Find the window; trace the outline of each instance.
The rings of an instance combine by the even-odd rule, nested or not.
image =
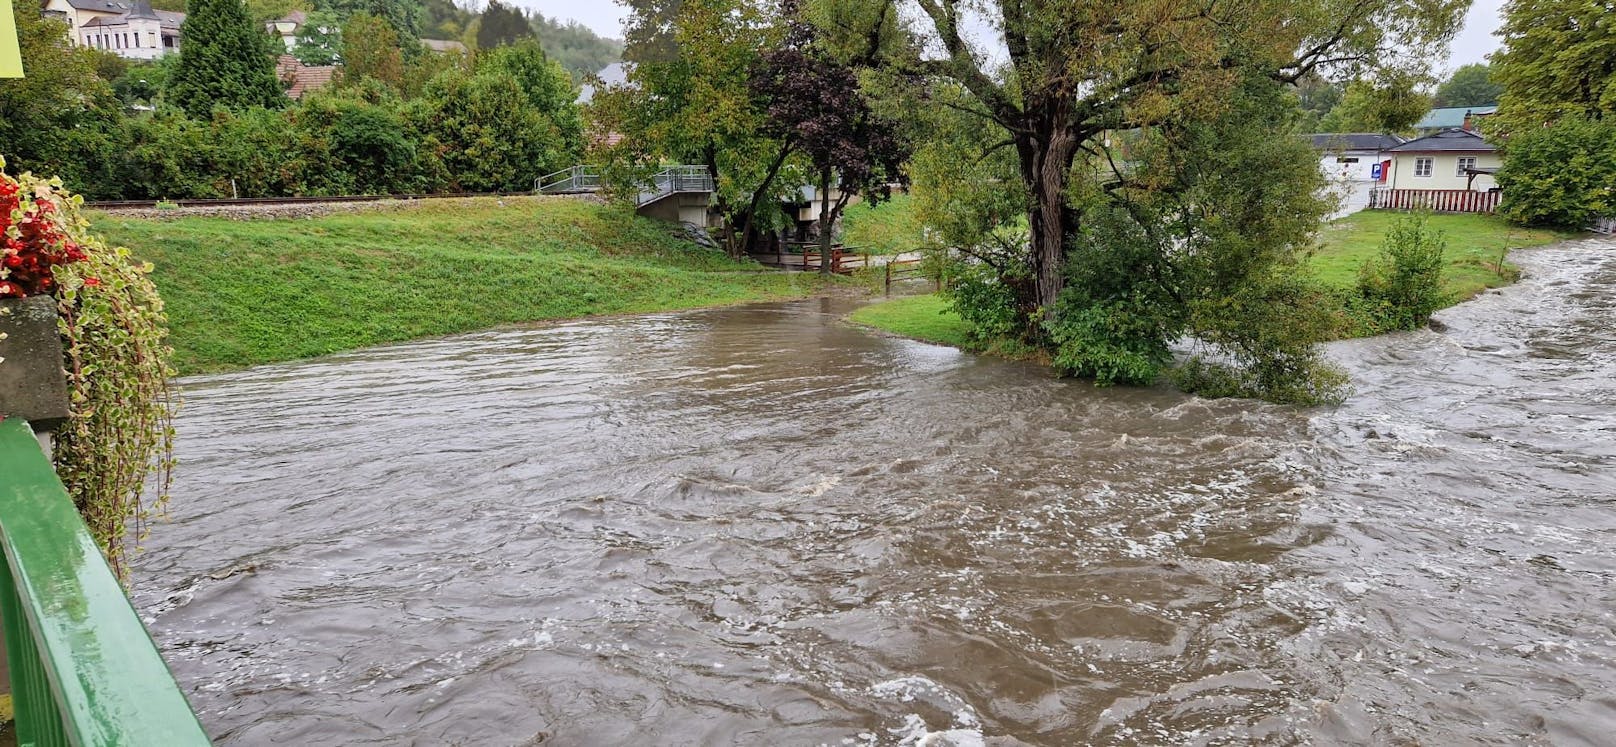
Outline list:
[[[1337,157],[1336,162],[1339,164],[1355,164],[1359,162],[1359,159],[1355,157]]]
[[[1431,177],[1433,172],[1433,157],[1419,157],[1415,159],[1414,175],[1417,177]]]
[[[1475,157],[1458,157],[1455,176],[1459,177],[1463,177],[1467,176],[1467,170],[1475,168],[1477,160]]]

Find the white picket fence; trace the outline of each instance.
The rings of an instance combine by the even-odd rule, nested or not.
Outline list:
[[[1496,213],[1501,195],[1497,192],[1479,192],[1467,190],[1400,189],[1377,188],[1371,191],[1369,205],[1370,209],[1417,210],[1430,210],[1436,212],[1475,213]]]
[[[1604,217],[1602,218],[1595,218],[1589,229],[1595,232],[1608,235],[1616,235],[1616,217]]]

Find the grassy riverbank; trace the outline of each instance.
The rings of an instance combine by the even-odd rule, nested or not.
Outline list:
[[[154,278],[166,302],[177,363],[183,374],[322,355],[365,346],[512,324],[604,314],[650,312],[810,296],[824,287],[816,275],[763,271],[673,237],[668,227],[617,208],[562,197],[431,201],[416,206],[333,214],[311,218],[240,220],[200,216],[145,221],[104,213],[92,216],[93,230],[155,265]]]
[[[1486,289],[1506,285],[1518,278],[1518,270],[1507,263],[1499,264],[1507,249],[1537,246],[1569,238],[1570,234],[1512,226],[1499,217],[1479,215],[1431,215],[1429,226],[1446,234],[1447,245],[1444,284],[1456,304]],[[1320,234],[1321,248],[1309,261],[1309,266],[1321,283],[1335,290],[1350,291],[1357,281],[1359,269],[1379,252],[1385,233],[1400,214],[1387,211],[1364,211],[1328,224]],[[905,297],[861,308],[850,316],[851,321],[898,335],[954,347],[966,347],[969,328],[937,295]]]

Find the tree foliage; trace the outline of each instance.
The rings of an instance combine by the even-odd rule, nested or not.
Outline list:
[[[349,18],[341,33],[343,68],[341,77],[343,85],[357,83],[369,79],[376,80],[396,90],[400,89],[404,80],[404,58],[397,34],[384,19],[364,13],[357,13]]]
[[[364,14],[383,19],[394,31],[398,40],[414,40],[420,37],[423,8],[421,0],[315,0],[315,10],[329,12],[344,23],[355,15]]]
[[[1427,114],[1433,99],[1419,90],[1422,80],[1414,75],[1392,74],[1390,79],[1376,83],[1364,80],[1353,81],[1347,85],[1340,101],[1320,122],[1318,131],[1336,133],[1359,132],[1408,132]]]
[[[85,182],[95,174],[94,165],[86,158],[105,145],[105,132],[117,123],[118,107],[110,86],[97,75],[94,52],[69,43],[66,24],[43,16],[27,3],[16,3],[13,10],[26,78],[0,80],[0,150],[15,169],[60,175],[73,182]]]
[[[241,0],[191,0],[189,13],[182,27],[184,43],[177,66],[168,84],[167,100],[196,118],[206,118],[216,105],[234,109],[254,107],[279,108],[286,100],[275,70],[276,44],[250,16]]]
[[[1590,218],[1616,215],[1616,23],[1616,5],[1608,0],[1513,0],[1505,6],[1504,48],[1493,57],[1492,79],[1504,87],[1497,114],[1482,124],[1500,142],[1504,165],[1497,178],[1505,194],[1501,210],[1515,222],[1583,228]]]
[[[453,191],[517,191],[531,189],[536,177],[560,167],[566,149],[559,130],[513,77],[485,71],[448,70],[432,80],[410,110],[410,117],[426,155],[440,165]]]
[[[977,3],[960,0],[823,0],[814,11],[822,26],[843,36],[839,47],[873,62],[881,70],[959,85],[971,94],[975,111],[1002,131],[1019,159],[1020,177],[1031,197],[1027,218],[1031,247],[1023,271],[1032,281],[1021,304],[1033,312],[1022,325],[1029,335],[1040,335],[1042,317],[1052,314],[1067,280],[1066,265],[1086,215],[1068,200],[1071,177],[1079,163],[1098,153],[1108,133],[1158,127],[1226,107],[1231,94],[1254,76],[1285,85],[1323,68],[1371,73],[1365,77],[1391,80],[1403,64],[1417,69],[1425,63],[1397,53],[1400,46],[1445,42],[1455,31],[1466,3],[1459,0],[1414,3],[1401,0],[1366,0],[1349,4],[1326,0],[1265,0],[1228,4],[1180,0],[1145,3],[1116,0],[1094,3],[1011,0]],[[966,22],[979,12],[1004,40],[1007,65],[998,69],[985,63],[996,56],[973,45]]]
[[[1502,212],[1514,222],[1580,229],[1589,226],[1594,218],[1616,216],[1616,117],[1589,119],[1582,116],[1565,116],[1548,126],[1517,131],[1511,134],[1505,145],[1506,158],[1496,178],[1503,190]]]
[[[313,11],[307,15],[305,22],[299,29],[291,53],[305,65],[318,66],[333,65],[342,61],[342,20],[334,12],[327,10]]]
[[[1437,88],[1434,104],[1440,107],[1455,107],[1497,105],[1504,87],[1491,79],[1491,68],[1485,63],[1477,63],[1462,66]]]
[[[898,124],[877,115],[862,95],[855,71],[816,47],[812,27],[797,17],[795,3],[787,3],[784,9],[790,29],[783,45],[762,55],[752,73],[751,88],[765,106],[767,131],[782,141],[790,144],[809,161],[819,189],[821,273],[831,273],[831,232],[850,198],[861,194],[874,203],[888,196],[887,185],[901,178],[901,168],[910,151],[898,134]],[[833,185],[838,197],[831,199]]]
[[[481,16],[476,35],[477,47],[484,50],[490,50],[534,37],[534,32],[524,14],[517,8],[503,4],[497,0],[491,0]]]
[[[1616,4],[1608,0],[1512,0],[1504,7],[1503,48],[1492,57],[1492,80],[1503,86],[1495,132],[1523,131],[1570,115],[1598,119],[1616,115],[1616,23]]]

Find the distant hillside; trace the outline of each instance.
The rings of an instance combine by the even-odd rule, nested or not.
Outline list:
[[[606,66],[621,60],[623,45],[621,41],[600,37],[587,27],[572,21],[564,23],[535,12],[530,19],[545,52],[567,69],[578,75],[594,74]]]
[[[623,46],[620,41],[601,37],[588,28],[574,22],[549,18],[536,11],[523,9],[544,51],[564,67],[579,77],[595,73],[610,64],[620,60]],[[464,40],[467,30],[479,16],[449,0],[424,0],[422,18],[422,38]]]

